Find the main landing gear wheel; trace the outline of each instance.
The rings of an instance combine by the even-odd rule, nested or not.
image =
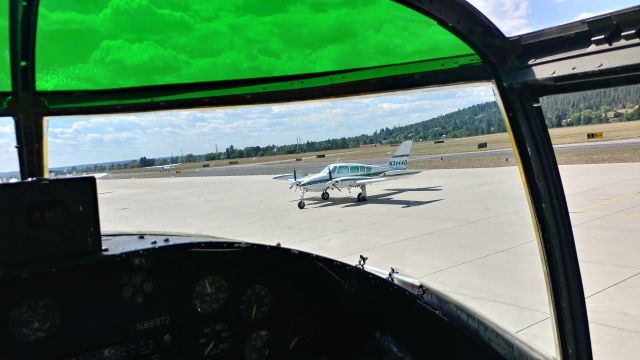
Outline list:
[[[365,195],[364,197],[362,192],[360,193],[358,193],[357,198],[357,202],[366,201],[367,201],[367,199]]]
[[[303,201],[299,201],[298,204],[298,208],[300,209],[304,209],[305,205],[305,202]]]
[[[325,192],[322,193],[321,198],[324,200],[328,200],[329,198],[329,193],[325,191]]]

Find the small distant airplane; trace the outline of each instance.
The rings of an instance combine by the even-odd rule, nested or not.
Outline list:
[[[49,178],[68,178],[81,177],[92,176],[98,179],[106,176],[110,174],[105,172],[103,173],[83,173],[75,174],[77,173],[71,174],[58,174],[54,171],[50,171]]]
[[[182,163],[175,163],[171,164],[162,165],[154,166],[150,166],[145,168],[159,168],[160,170],[160,172],[169,171],[173,168],[181,164]]]
[[[302,192],[298,206],[299,210],[305,208],[304,196],[306,192],[322,192],[321,198],[325,200],[329,199],[329,195],[328,190],[333,189],[340,191],[345,188],[349,190],[354,187],[358,187],[362,190],[357,196],[358,202],[367,200],[367,192],[366,185],[370,184],[394,179],[400,176],[413,175],[422,171],[407,170],[407,165],[412,145],[412,141],[404,141],[390,159],[386,165],[372,165],[356,163],[338,163],[327,166],[321,172],[304,176],[299,179],[294,168],[293,174],[284,174],[275,176],[274,179],[283,180],[288,180],[290,183],[290,189],[294,187],[300,188]]]

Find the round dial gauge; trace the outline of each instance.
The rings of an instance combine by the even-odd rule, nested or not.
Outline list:
[[[196,310],[201,313],[213,313],[223,306],[228,296],[228,287],[226,282],[220,276],[211,275],[201,279],[201,280],[196,283],[193,290],[193,300]]]
[[[214,322],[202,328],[197,342],[197,346],[199,350],[199,353],[202,358],[212,358],[230,348],[231,344],[231,332],[228,326],[221,322]]]
[[[60,326],[60,315],[57,307],[51,299],[46,298],[40,299],[28,300],[14,308],[10,314],[10,322],[12,331],[16,338],[24,342],[35,342],[51,335]]]
[[[240,305],[240,313],[243,318],[248,321],[252,321],[262,319],[266,317],[270,308],[271,302],[271,295],[268,289],[261,285],[254,285],[245,291],[242,297]]]
[[[246,360],[264,360],[268,359],[271,351],[271,338],[270,333],[264,330],[260,330],[253,333],[248,337],[244,345],[244,355]]]

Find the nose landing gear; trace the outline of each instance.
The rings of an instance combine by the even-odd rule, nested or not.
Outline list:
[[[305,193],[305,189],[303,187],[301,194],[300,201],[298,203],[298,208],[300,209],[304,209],[305,205],[304,198]]]

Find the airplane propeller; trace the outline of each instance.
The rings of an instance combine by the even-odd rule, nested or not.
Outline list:
[[[295,169],[294,167],[293,174],[294,181],[289,188],[290,191],[295,185],[296,189],[296,190],[300,187],[299,184],[299,182],[297,180],[297,173]]]

